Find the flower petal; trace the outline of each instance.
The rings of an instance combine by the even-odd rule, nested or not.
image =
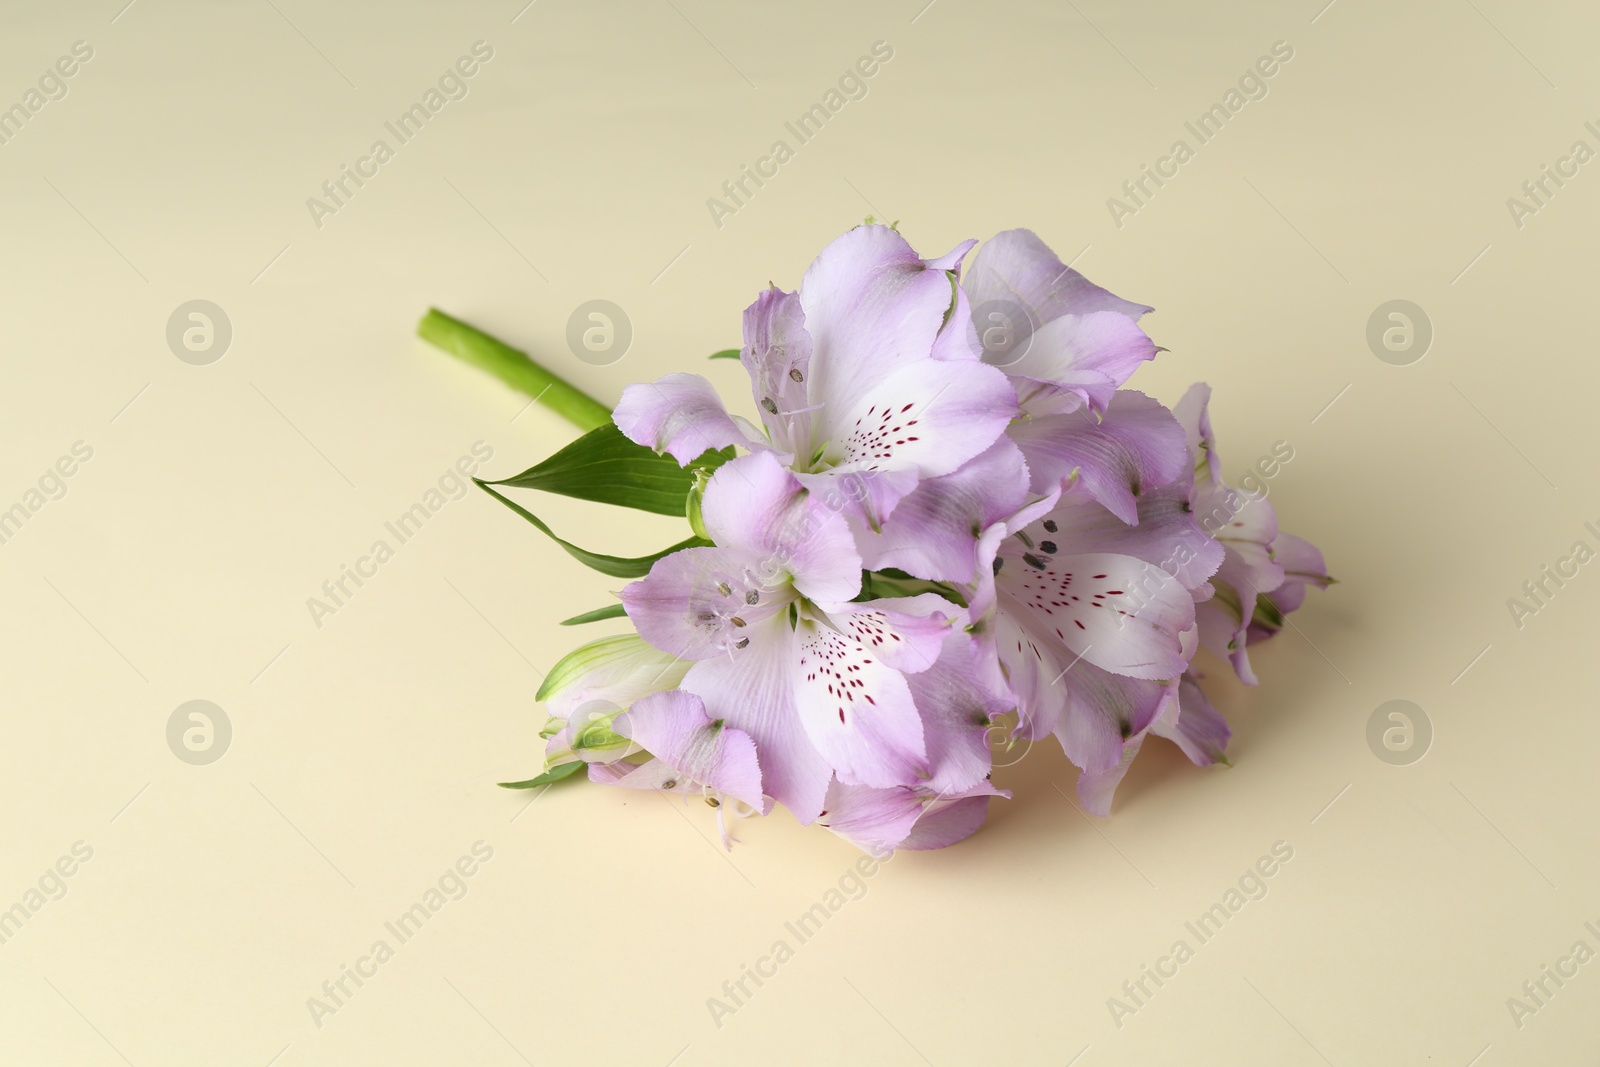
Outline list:
[[[728,725],[725,720],[710,718],[700,696],[678,689],[646,696],[615,720],[614,728],[694,782],[741,801],[758,810],[764,806],[756,745],[748,733]]]
[[[897,371],[927,359],[953,300],[951,277],[944,268],[930,268],[898,233],[886,226],[859,226],[831,242],[808,268],[799,290],[807,328],[812,340],[810,402],[824,405],[815,422],[827,437],[856,400]]]
[[[1010,617],[1022,630],[1009,647],[999,646],[1003,663],[1010,658],[1036,659],[1044,646],[1056,645],[1103,669],[1136,678],[1167,679],[1179,677],[1188,662],[1184,634],[1194,626],[1195,608],[1190,591],[1160,568],[1131,556],[1109,553],[1050,555],[1037,538],[1033,550],[1010,537],[1000,549],[1002,568],[995,580],[999,614]]]
[[[866,569],[897,568],[921,579],[967,583],[976,575],[978,539],[982,531],[1019,509],[1028,496],[1028,472],[1021,451],[1003,435],[994,445],[953,473],[921,481],[914,492],[902,499],[879,533],[856,531]]]
[[[979,677],[974,658],[975,645],[966,633],[957,630],[946,637],[939,659],[928,669],[908,677],[908,683],[923,721],[930,776],[925,787],[940,793],[958,793],[982,783],[993,770],[989,740],[994,718],[1013,708],[1013,702],[996,695]]]
[[[630,385],[625,390],[613,414],[613,420],[625,436],[636,443],[673,456],[684,467],[710,449],[719,449],[736,444],[748,447],[765,446],[765,442],[753,442],[729,414],[709,381],[700,375],[674,372],[654,382]]]
[[[1137,500],[1138,525],[1130,526],[1095,500],[1080,483],[1063,493],[1056,508],[1047,516],[1056,526],[1055,531],[1044,530],[1055,542],[1072,546],[1073,552],[1115,552],[1136,557],[1159,567],[1192,591],[1202,588],[1223,562],[1225,550],[1198,522],[1189,499],[1190,488],[1180,482],[1143,492]]]
[[[793,453],[810,450],[811,418],[808,384],[812,345],[799,295],[773,287],[763,291],[744,313],[744,345],[739,359],[751,377],[754,398],[772,442],[782,451]]]
[[[1170,483],[1186,472],[1188,463],[1182,428],[1164,406],[1139,392],[1118,390],[1099,421],[1086,408],[1069,414],[1040,415],[1014,424],[1008,432],[1027,458],[1033,490],[1040,493],[1076,472],[1092,495],[1130,526],[1138,522],[1137,496],[1146,489]]]
[[[1142,746],[1145,734],[1141,733],[1130,738],[1120,746],[1120,756],[1118,762],[1109,768],[1095,771],[1085,770],[1080,772],[1077,783],[1077,793],[1086,813],[1100,817],[1109,817],[1113,795]]]
[[[1067,393],[1102,412],[1117,391],[1143,362],[1154,358],[1158,350],[1152,341],[1132,320],[1115,312],[1103,311],[1082,315],[1064,315],[1035,329],[1022,354],[1003,367],[1007,374],[1036,384],[1046,395]],[[1037,400],[1026,404],[1030,411],[1052,410]],[[1074,402],[1055,410],[1072,410],[1080,405]]]
[[[802,619],[795,635],[800,647],[794,698],[807,735],[844,783],[884,787],[911,783],[926,775],[926,752],[922,724],[904,674],[888,665],[878,646],[863,643],[852,628],[844,632],[816,620]]]
[[[928,805],[910,833],[900,843],[899,847],[908,850],[932,850],[952,845],[974,834],[984,823],[991,797],[1010,795],[990,787],[991,791],[974,793],[968,796],[938,800]]]
[[[1265,498],[1219,486],[1199,489],[1197,513],[1202,523],[1225,549],[1224,561],[1212,580],[1214,596],[1197,607],[1201,642],[1212,654],[1230,660],[1242,682],[1254,685],[1257,680],[1247,658],[1248,631],[1256,611],[1258,596],[1269,594],[1284,584],[1284,566],[1273,558],[1272,547],[1278,536],[1275,510]]]
[[[1280,532],[1271,545],[1274,561],[1283,568],[1285,578],[1283,584],[1269,594],[1269,598],[1280,613],[1287,614],[1302,607],[1308,586],[1326,590],[1332,583],[1321,551],[1307,541],[1294,535]],[[1276,631],[1277,627],[1271,627],[1264,636]],[[1258,636],[1252,632],[1252,640]]]
[[[1052,250],[1030,230],[1014,229],[997,234],[982,245],[962,284],[975,306],[994,300],[1008,300],[1023,306],[1040,326],[1066,314],[1082,315],[1102,311],[1114,312],[1136,321],[1152,308],[1127,301],[1088,281],[1083,275],[1062,263]]]
[[[1194,383],[1173,409],[1173,413],[1185,430],[1186,439],[1195,465],[1195,480],[1197,484],[1217,486],[1221,483],[1220,459],[1216,453],[1215,442],[1209,418],[1208,407],[1211,390],[1207,383]]]
[[[704,660],[749,643],[754,627],[785,610],[794,595],[775,578],[770,558],[732,548],[698,547],[679,551],[656,561],[647,577],[631,583],[619,593],[625,608],[638,633],[655,648],[681,659]]]
[[[847,470],[826,469],[822,471],[796,474],[798,481],[815,494],[822,506],[845,517],[853,526],[879,529],[898,504],[918,483],[918,473],[913,469],[884,470],[851,468]]]
[[[942,795],[907,787],[879,788],[849,785],[835,781],[829,788],[827,810],[822,823],[863,850],[880,857],[898,848],[925,850],[944,847],[970,836],[982,825],[991,796],[1010,796],[986,781],[960,795]]]
[[[836,435],[823,455],[836,468],[868,470],[909,468],[926,478],[951,473],[991,446],[1017,412],[1015,394],[1002,373],[981,363],[927,360],[902,368],[834,410],[844,415],[834,427]]]
[[[891,668],[906,674],[913,674],[929,669],[940,655],[945,638],[965,620],[964,612],[953,603],[933,592],[911,597],[878,599],[828,607],[826,621],[829,626],[876,655]]]
[[[847,602],[860,591],[861,562],[845,519],[829,503],[808,492],[805,486],[770,453],[757,453],[725,463],[712,477],[702,498],[702,518],[707,532],[718,545],[734,547],[762,561],[761,571],[769,589],[777,589],[792,579],[795,588],[809,598],[826,603]]]
[[[1112,771],[1127,758],[1125,748],[1130,740],[1141,736],[1158,718],[1165,707],[1177,698],[1177,687],[1169,682],[1127,678],[1100,670],[1091,664],[1081,664],[1067,675],[1060,687],[1065,696],[1064,712],[1055,732],[1072,762],[1086,772],[1102,773]]]
[[[1192,672],[1188,672],[1181,679],[1177,701],[1170,705],[1151,727],[1151,732],[1175,742],[1194,764],[1203,765],[1226,761],[1224,751],[1232,734],[1224,718],[1205,696]]]

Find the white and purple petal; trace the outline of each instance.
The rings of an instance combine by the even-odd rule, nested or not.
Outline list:
[[[1089,281],[1082,274],[1062,263],[1052,250],[1030,230],[1015,229],[997,234],[982,245],[962,283],[975,306],[993,300],[1007,300],[1023,305],[1040,325],[1068,314],[1082,315],[1107,310],[1136,321],[1152,308],[1130,302]]]
[[[1093,496],[1130,526],[1138,521],[1137,498],[1144,490],[1170,483],[1185,474],[1188,463],[1183,431],[1168,409],[1141,393],[1123,389],[1115,394],[1101,418],[1085,408],[1068,414],[1042,415],[1019,421],[1008,432],[1027,458],[1033,492],[1042,492],[1076,473]]]
[[[686,466],[709,450],[739,445],[751,448],[765,446],[765,441],[751,440],[750,433],[730,416],[711,383],[700,375],[674,372],[654,382],[630,385],[626,388],[613,414],[613,420],[624,435],[636,443],[673,456],[681,466]]]
[[[983,531],[1018,511],[1028,497],[1028,471],[1020,450],[1007,438],[1001,437],[993,446],[952,473],[920,482],[915,491],[902,500],[878,533],[857,529],[857,539],[862,551],[864,566],[872,570],[895,568],[922,579],[965,584],[973,580],[978,564],[978,543]]]
[[[764,807],[760,768],[755,743],[747,733],[730,725],[723,719],[712,719],[699,696],[682,690],[671,690],[644,697],[616,719],[613,728],[676,770],[680,775],[717,793],[732,797],[758,810]]]

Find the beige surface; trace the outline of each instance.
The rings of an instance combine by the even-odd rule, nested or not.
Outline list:
[[[0,950],[0,1064],[913,1064],[1570,1064],[1594,1062],[1600,963],[1588,963],[1518,1028],[1506,1000],[1600,929],[1592,672],[1600,579],[1586,566],[1519,630],[1505,602],[1600,524],[1590,433],[1598,374],[1589,351],[1600,164],[1589,164],[1519,229],[1505,202],[1600,119],[1593,10],[1507,3],[1139,5],[809,4],[789,15],[706,1],[343,9],[289,0],[217,4],[103,1],[8,9],[0,39],[0,101],[18,100],[79,39],[94,55],[0,152],[6,324],[0,409],[0,507],[9,507],[80,440],[94,453],[0,550],[0,672],[6,718],[0,908],[19,902],[77,841],[93,854]],[[1061,755],[1042,750],[1000,776],[1018,795],[960,848],[894,858],[805,945],[784,927],[840,884],[856,853],[783,815],[743,825],[731,858],[716,849],[710,810],[578,786],[535,800],[493,786],[535,768],[538,674],[576,639],[554,620],[604,602],[607,588],[480,494],[447,504],[320,628],[305,604],[481,440],[498,475],[522,469],[570,437],[560,420],[412,341],[413,321],[432,302],[532,348],[603,397],[738,342],[739,311],[768,279],[792,287],[817,249],[869,211],[894,220],[927,255],[1016,224],[1032,227],[1098,282],[1158,308],[1148,327],[1171,352],[1134,381],[1167,401],[1206,378],[1230,475],[1284,439],[1296,454],[1272,486],[1285,526],[1320,543],[1341,580],[1256,659],[1264,684],[1213,690],[1236,728],[1233,769],[1194,770],[1169,747],[1147,746],[1109,821],[1091,826],[1055,789],[1073,781]],[[718,229],[704,204],[881,39],[894,55],[817,137]],[[319,229],[305,204],[479,40],[494,49],[467,87]],[[1294,57],[1120,229],[1105,205],[1278,40]],[[592,297],[621,303],[636,328],[627,358],[599,369],[566,354],[566,316]],[[676,534],[672,522],[549,502],[546,517],[603,550],[647,552]],[[1437,336],[1414,366],[1380,363],[1363,338],[1373,308],[1400,297],[1426,308]],[[1367,749],[1368,715],[1396,697],[1425,708],[1437,736],[1421,763],[1390,767]],[[200,297],[226,309],[232,347],[208,367],[179,362],[163,336],[172,309]],[[221,705],[235,732],[221,761],[191,767],[166,747],[168,716],[193,698]],[[1185,930],[1278,841],[1294,855],[1208,944]],[[407,944],[385,930],[481,840],[493,855]],[[1195,954],[1120,1028],[1106,1002],[1182,938]],[[395,953],[319,1027],[306,1002],[382,938]],[[739,1011],[714,1023],[706,1001],[785,939],[796,951]],[[743,396],[736,366],[706,369],[731,398]]]

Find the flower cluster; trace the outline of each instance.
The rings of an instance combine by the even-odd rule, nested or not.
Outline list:
[[[646,561],[619,599],[636,633],[591,642],[561,662],[540,691],[550,710],[545,781],[585,768],[591,781],[706,797],[722,813],[768,813],[776,803],[871,850],[944,847],[976,831],[993,796],[991,740],[1002,730],[1019,743],[1054,736],[1080,772],[1076,789],[1085,811],[1108,815],[1114,790],[1150,733],[1172,740],[1198,765],[1223,760],[1230,729],[1199,688],[1191,662],[1202,646],[1252,684],[1248,646],[1276,632],[1312,586],[1330,582],[1318,550],[1279,530],[1266,498],[1225,485],[1207,413],[1208,387],[1196,384],[1172,410],[1123,384],[1159,350],[1138,324],[1149,308],[1119,298],[1065,265],[1029,230],[1006,231],[986,242],[963,272],[973,241],[925,261],[893,228],[867,224],[836,239],[811,264],[795,293],[769,287],[744,313],[740,361],[750,377],[757,423],[729,412],[706,378],[682,372],[626,389],[607,430],[682,467],[694,539]]]

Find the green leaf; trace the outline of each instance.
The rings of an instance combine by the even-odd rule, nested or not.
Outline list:
[[[694,478],[694,467],[680,467],[675,459],[628,440],[614,424],[608,423],[584,435],[540,463],[516,476],[491,483],[539,490],[575,498],[623,506],[660,514],[681,516]],[[724,461],[728,457],[709,452],[702,460]]]
[[[566,626],[579,625],[626,616],[625,608],[620,602],[577,615],[561,621],[559,625]]]
[[[740,359],[742,349],[735,348],[733,349],[727,349],[716,352],[710,355],[708,359]]]
[[[558,765],[531,779],[519,782],[508,782],[496,783],[501,787],[511,789],[529,789],[554,783],[570,777],[588,766],[584,761],[578,760]]]
[[[475,483],[551,538],[571,556],[593,569],[609,576],[623,578],[640,578],[648,573],[653,563],[667,555],[687,548],[708,546],[712,543],[696,536],[648,556],[633,558],[617,557],[590,552],[560,538],[541,520],[526,509],[493,489],[490,484],[475,478]]]

